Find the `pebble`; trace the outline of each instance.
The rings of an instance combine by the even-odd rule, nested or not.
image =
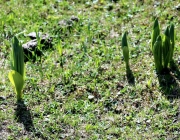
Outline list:
[[[89,95],[88,98],[90,100],[94,99],[94,96],[93,95]]]

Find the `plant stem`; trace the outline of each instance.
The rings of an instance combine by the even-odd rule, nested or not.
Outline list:
[[[22,91],[21,90],[19,91],[16,90],[17,96],[17,102],[23,101],[22,100]]]

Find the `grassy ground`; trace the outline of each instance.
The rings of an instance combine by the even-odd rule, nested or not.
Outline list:
[[[115,2],[106,0],[96,0],[88,2],[84,0],[41,0],[37,1],[19,0],[0,0],[0,73],[1,77],[0,84],[0,139],[53,139],[156,139],[180,139],[180,76],[178,61],[180,33],[180,12],[178,6],[178,2],[173,0],[165,1],[137,0],[123,0]],[[10,45],[12,37],[17,34],[20,41],[25,44],[29,39],[23,35],[38,30],[44,33],[49,33],[53,39],[53,48],[43,51],[42,59],[35,62],[30,61],[26,63],[26,80],[24,90],[24,104],[16,104],[16,96],[7,76],[10,69]],[[175,64],[175,68],[171,70],[169,74],[157,76],[150,47],[150,41],[153,22],[158,16],[161,27],[161,33],[172,21],[175,25],[176,35],[176,45],[174,57]],[[125,64],[123,60],[121,48],[121,34],[128,30],[128,39],[130,50],[130,65],[132,73],[132,77],[130,80],[126,75]],[[62,23],[72,18],[72,16],[78,17],[78,22],[71,22],[72,26],[58,26],[59,20]],[[58,48],[63,51],[62,55],[58,52]]]

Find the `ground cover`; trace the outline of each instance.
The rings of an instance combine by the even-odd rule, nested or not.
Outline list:
[[[71,0],[67,1],[61,0],[53,0],[31,1],[25,0],[10,1],[1,0],[0,5],[0,72],[1,77],[0,84],[0,139],[89,139],[180,139],[180,102],[179,98],[180,94],[180,77],[178,57],[180,52],[179,46],[180,14],[180,9],[179,2],[171,0],[167,1],[163,1],[137,0],[132,2],[131,0],[111,1],[100,0],[88,1]],[[44,50],[39,46],[43,53],[42,57],[37,57],[35,62],[30,60],[25,63],[26,71],[26,79],[23,92],[24,96],[24,103],[20,104],[16,104],[16,96],[8,78],[8,73],[10,69],[10,63],[11,39],[16,34],[22,45],[30,40],[26,35],[31,32],[39,32],[48,33],[53,39],[51,48]],[[158,76],[156,72],[150,42],[153,25],[155,17],[158,17],[162,32],[165,30],[166,26],[173,22],[175,26],[176,36],[176,40],[174,56],[174,67],[167,73]],[[122,35],[126,30],[128,33],[128,41],[130,52],[130,67],[132,74],[131,78],[126,76],[126,68],[121,49],[121,39]]]

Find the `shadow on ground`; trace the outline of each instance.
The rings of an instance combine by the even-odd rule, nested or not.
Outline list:
[[[164,74],[158,75],[158,78],[161,90],[165,96],[166,96],[168,100],[173,101],[175,99],[180,99],[180,72],[178,66],[179,65],[176,65],[173,61],[171,64],[171,70],[165,72]],[[178,109],[176,116],[177,114],[177,121],[180,122],[180,105]]]
[[[159,73],[158,78],[160,86],[161,89],[163,93],[168,99],[172,100],[176,98],[180,98],[180,88],[179,84],[180,78],[180,72],[178,67],[173,61],[171,64],[171,70],[167,70],[162,74],[160,75]]]
[[[24,103],[24,101],[20,101],[22,102],[17,102],[17,108],[15,110],[15,120],[18,120],[16,121],[23,124],[26,131],[29,132],[33,132],[35,135],[36,136],[39,138],[45,139],[44,138],[44,137],[39,131],[38,133],[34,126],[32,118],[30,111],[30,110]]]
[[[131,69],[129,68],[126,69],[126,74],[127,80],[129,84],[134,86],[135,84],[135,79]]]

